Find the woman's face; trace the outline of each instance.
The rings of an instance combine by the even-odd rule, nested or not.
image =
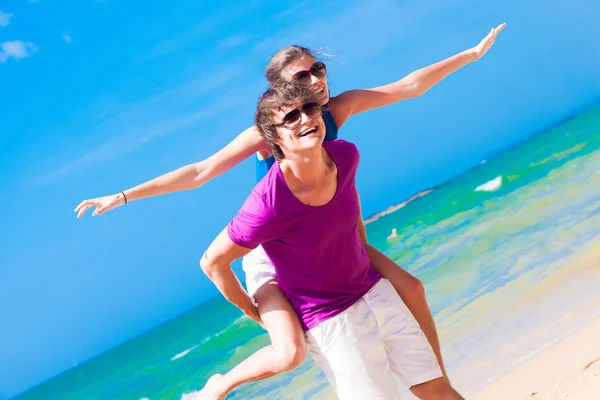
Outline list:
[[[324,64],[320,63],[315,64],[316,62],[312,57],[303,57],[293,61],[284,68],[281,74],[282,77],[285,81],[293,84],[297,79],[299,73],[300,76],[308,74],[307,82],[318,92],[320,101],[322,105],[327,103],[329,100],[329,93],[327,81],[325,74],[326,70]],[[321,77],[315,76],[315,72],[318,75],[324,75]]]

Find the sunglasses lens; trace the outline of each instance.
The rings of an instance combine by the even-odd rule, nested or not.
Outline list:
[[[301,118],[301,114],[300,110],[296,109],[295,109],[286,114],[283,120],[283,123],[288,127],[292,127],[299,122]]]
[[[318,103],[314,102],[310,103],[308,103],[303,106],[303,112],[309,117],[313,119],[318,117],[320,116],[322,112],[322,108],[321,107]]]
[[[327,72],[325,64],[321,62],[315,62],[311,68],[311,72],[314,76],[318,78],[322,78],[325,77]]]
[[[293,76],[293,80],[296,81],[304,81],[310,78],[310,72],[308,71],[300,71]]]

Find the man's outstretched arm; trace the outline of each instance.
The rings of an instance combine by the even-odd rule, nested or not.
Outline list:
[[[240,309],[250,318],[261,324],[261,321],[256,308],[231,267],[231,263],[235,260],[242,257],[252,250],[235,244],[230,238],[226,229],[224,229],[211,244],[202,257],[200,264],[203,271],[219,290],[225,298]]]

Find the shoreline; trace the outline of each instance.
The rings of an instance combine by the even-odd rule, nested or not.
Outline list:
[[[477,392],[466,398],[470,400],[541,399],[561,399],[568,398],[582,400],[591,400],[600,398],[600,339],[600,317],[596,317],[593,321],[585,325],[559,342],[551,346]]]
[[[385,209],[370,216],[364,220],[365,225],[375,221],[400,209],[404,207],[408,204],[430,193],[439,187],[435,187],[433,188],[427,189],[413,195],[407,199],[401,202],[391,206]]]
[[[555,122],[541,128],[524,137],[493,153],[488,155],[481,160],[485,162],[477,163],[461,172],[459,172],[451,178],[432,187],[419,192],[413,195],[407,199],[369,216],[370,217],[363,219],[366,225],[401,208],[413,201],[428,194],[433,191],[438,189],[466,174],[497,158],[518,148],[528,142],[534,141],[545,133],[549,132],[558,127],[569,123],[583,114],[591,111],[597,107],[600,108],[600,99],[595,99],[579,108]]]

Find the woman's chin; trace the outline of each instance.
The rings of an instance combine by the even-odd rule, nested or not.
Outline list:
[[[324,92],[320,97],[320,101],[321,105],[324,105],[328,103],[330,99],[329,93],[328,92]]]

